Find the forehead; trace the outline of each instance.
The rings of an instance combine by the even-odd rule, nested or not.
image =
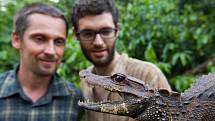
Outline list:
[[[66,25],[64,21],[60,18],[53,17],[48,15],[35,13],[35,14],[30,15],[28,18],[29,24],[26,30],[26,32],[29,31],[27,32],[32,32],[34,33],[39,32],[51,34],[58,34],[60,36],[66,36]]]
[[[110,27],[114,28],[115,26],[112,15],[113,14],[106,12],[103,13],[98,15],[88,15],[79,19],[78,23],[79,27],[79,30],[86,29],[86,28],[89,29],[96,29],[94,30],[100,29],[106,27]]]

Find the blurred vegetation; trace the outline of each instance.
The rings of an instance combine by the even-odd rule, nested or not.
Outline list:
[[[199,75],[205,74],[215,71],[215,1],[213,0],[149,0],[116,0],[118,6],[120,11],[120,28],[121,32],[117,42],[118,51],[127,53],[129,56],[154,63],[165,73],[173,89],[180,92],[189,87],[192,82],[197,79]],[[10,39],[10,34],[12,31],[12,19],[15,11],[24,5],[24,4],[33,2],[37,0],[18,0],[14,1],[10,0],[0,0],[0,67],[1,65],[0,72],[13,68],[14,64],[18,63],[19,59],[17,50],[11,48]],[[79,81],[78,72],[82,69],[88,67],[90,64],[83,56],[79,46],[79,42],[72,37],[72,33],[71,30],[67,43],[64,59],[58,70],[59,74],[79,86]],[[44,0],[42,1],[58,7],[63,10],[68,18],[70,17],[70,13],[74,0]]]

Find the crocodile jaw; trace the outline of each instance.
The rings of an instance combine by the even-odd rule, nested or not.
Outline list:
[[[136,117],[137,115],[135,111],[139,110],[141,107],[141,110],[145,108],[140,104],[142,104],[142,100],[138,99],[129,99],[131,100],[112,101],[100,102],[94,103],[96,102],[88,102],[90,101],[81,102],[79,101],[78,105],[83,108],[93,111],[105,113],[109,113],[112,114],[125,116]]]
[[[104,103],[94,103],[88,102],[90,103],[83,102],[79,102],[78,104],[79,106],[89,110],[100,112],[106,113],[117,114],[115,115],[120,114],[126,114],[124,115],[128,114],[128,110],[125,103],[119,104],[112,104],[105,102],[106,103],[102,102]]]

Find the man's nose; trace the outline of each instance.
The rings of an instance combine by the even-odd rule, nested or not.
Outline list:
[[[45,53],[50,55],[54,55],[56,53],[55,46],[53,42],[49,42],[49,44],[48,42],[45,48]]]
[[[96,34],[95,37],[95,38],[93,42],[94,45],[102,45],[104,42],[100,34]]]

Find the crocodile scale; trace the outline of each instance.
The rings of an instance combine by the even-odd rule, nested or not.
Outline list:
[[[99,86],[105,89],[113,92],[118,93],[122,96],[122,99],[115,101],[91,102],[79,102],[79,106],[89,110],[117,115],[128,116],[140,121],[215,121],[215,73],[211,73],[207,75],[202,76],[199,80],[194,81],[190,88],[183,93],[179,94],[181,93],[171,91],[171,92],[165,89],[153,89],[148,86],[142,81],[131,76],[119,73],[115,74],[111,76],[101,76],[93,74],[86,70],[82,70],[79,74],[82,81],[85,81],[89,84],[93,86]]]

